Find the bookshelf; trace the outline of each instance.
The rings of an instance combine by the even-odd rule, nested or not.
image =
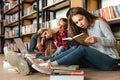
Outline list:
[[[2,17],[3,19],[2,14],[3,16],[3,10],[2,5],[3,7],[3,1],[0,1],[0,53],[3,53],[3,48],[4,42],[3,44],[4,41],[3,39],[4,37],[3,33],[4,35],[3,30],[4,32],[3,26],[3,22]]]
[[[3,31],[4,37],[4,42],[3,46],[7,43],[9,43],[9,46],[12,51],[15,51],[15,46],[14,48],[15,44],[15,43],[13,39],[16,38],[20,37],[20,24],[21,26],[20,17],[21,1],[20,0],[3,0],[4,5],[3,10],[3,23],[4,33]]]
[[[20,11],[19,13],[20,9],[20,7],[21,3],[20,5],[20,0],[19,1],[17,0],[16,1],[12,1],[4,2],[4,19],[3,24],[4,28],[5,32],[4,30],[5,38],[3,39],[7,40],[5,39],[9,40],[7,39],[12,39],[16,38],[20,36],[19,30],[20,26],[20,19],[19,21],[20,15]]]
[[[20,36],[23,40],[24,44],[28,47],[29,47],[29,43],[32,35],[35,34],[40,27],[41,22],[40,19],[42,16],[42,9],[41,11],[42,4],[42,0],[24,0],[23,2],[22,0],[21,13],[22,11],[21,22],[21,32]]]

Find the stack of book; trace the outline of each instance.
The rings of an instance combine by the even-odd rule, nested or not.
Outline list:
[[[52,67],[53,71],[53,72],[50,76],[50,80],[84,80],[84,71],[79,69],[79,66],[77,65],[69,65],[71,66],[61,65],[63,66]]]

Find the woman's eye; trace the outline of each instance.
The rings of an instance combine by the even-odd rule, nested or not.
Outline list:
[[[46,35],[47,33],[48,32],[43,33]]]
[[[75,22],[75,24],[78,24],[78,22]]]

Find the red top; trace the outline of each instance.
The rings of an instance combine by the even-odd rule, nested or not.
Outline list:
[[[57,47],[64,46],[66,50],[67,49],[69,48],[68,42],[67,44],[67,41],[63,41],[62,38],[66,38],[67,36],[67,32],[64,30],[59,30],[56,34],[56,45],[53,41],[52,48],[53,49],[55,49],[56,51]],[[46,50],[44,46],[44,45],[41,44],[40,46],[40,50],[43,54],[44,56],[45,54],[45,50]]]

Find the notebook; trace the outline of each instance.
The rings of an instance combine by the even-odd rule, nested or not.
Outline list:
[[[25,55],[28,55],[34,58],[36,57],[36,53],[32,53],[28,52],[28,51],[23,42],[21,38],[15,38],[14,40],[21,53]]]

